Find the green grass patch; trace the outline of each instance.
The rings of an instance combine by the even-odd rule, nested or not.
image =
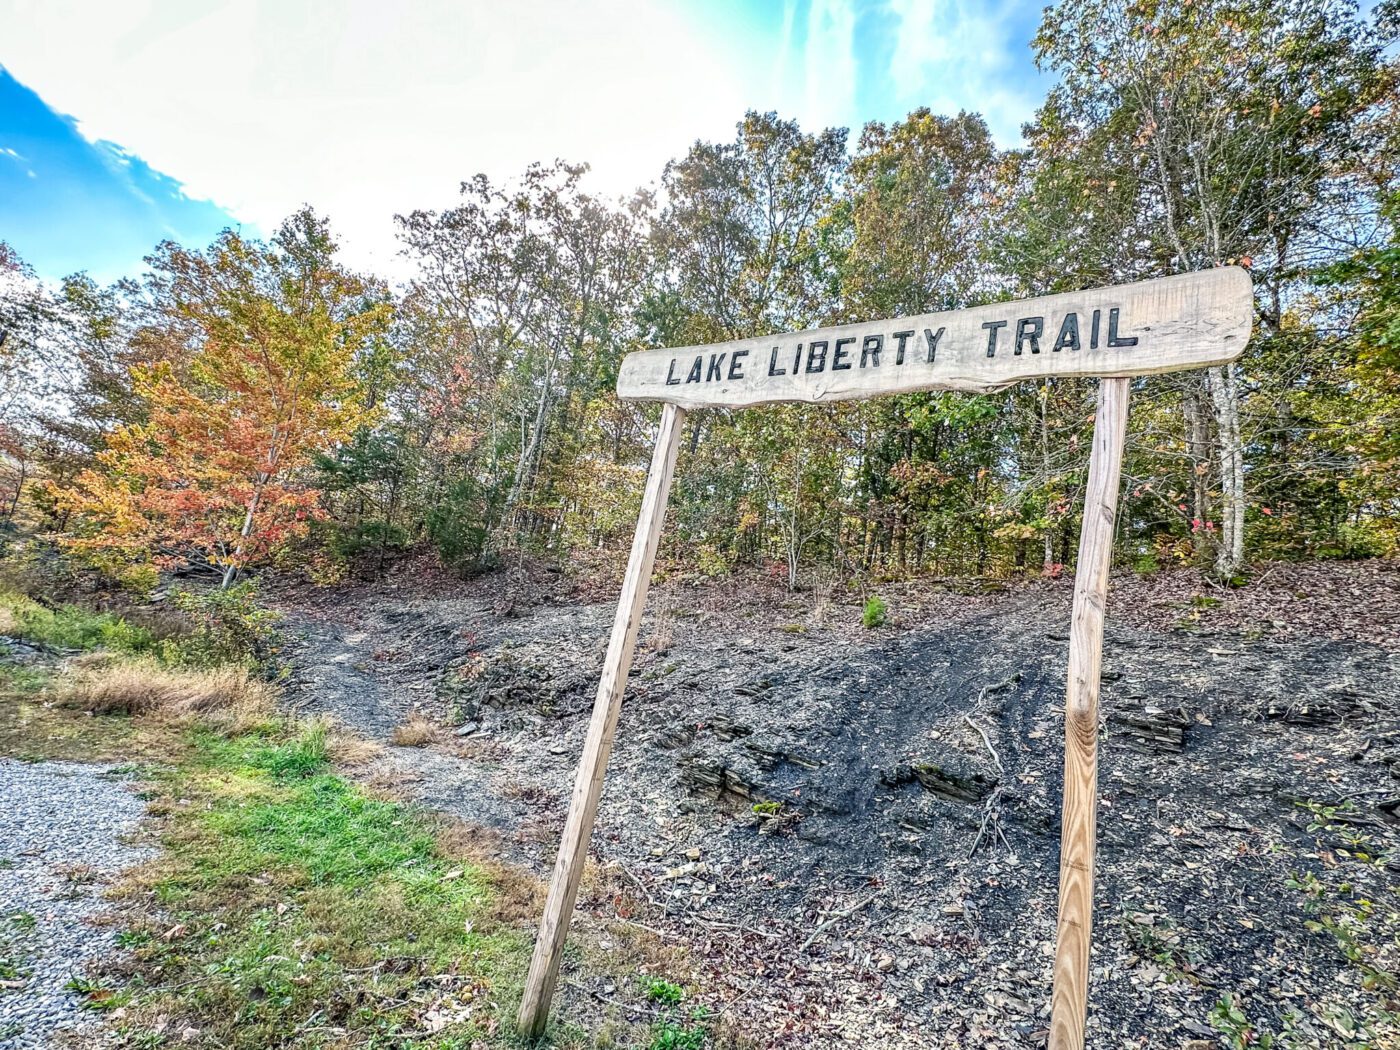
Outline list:
[[[150,632],[112,614],[87,610],[71,605],[50,609],[25,596],[9,592],[0,594],[0,634],[11,634],[30,642],[55,648],[88,651],[99,648],[128,653],[144,652],[152,647],[153,639]]]
[[[170,801],[162,860],[147,870],[137,895],[154,894],[167,935],[152,940],[129,937],[136,963],[128,982],[131,1037],[162,1015],[180,1018],[212,1045],[250,1049],[276,1045],[393,1047],[502,1046],[532,947],[531,933],[492,918],[497,888],[487,870],[444,856],[429,818],[403,805],[372,797],[326,768],[324,733],[314,728],[282,738],[265,733],[227,739],[208,732],[191,734],[189,757],[180,767],[155,773],[162,797]],[[289,1043],[288,1032],[339,1031],[334,1040],[305,1037]]]
[[[33,698],[5,689],[0,677],[0,755],[27,760],[107,761],[166,755],[170,746],[170,728],[162,724],[147,722],[123,716],[93,716],[46,706]]]
[[[40,692],[51,679],[51,674],[44,669],[7,663],[0,663],[0,693],[8,693],[22,695],[30,695]]]

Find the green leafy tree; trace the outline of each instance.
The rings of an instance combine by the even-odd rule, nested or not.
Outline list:
[[[1364,149],[1357,115],[1375,102],[1385,83],[1382,47],[1361,21],[1354,5],[1312,0],[1176,0],[1172,2],[1080,0],[1048,8],[1035,44],[1038,59],[1061,78],[1047,100],[1048,124],[1064,124],[1089,141],[1111,136],[1115,147],[1092,151],[1094,161],[1117,156],[1123,163],[1101,169],[1097,176],[1135,187],[1137,215],[1145,220],[1147,275],[1238,263],[1254,267],[1262,295],[1260,319],[1275,331],[1281,324],[1287,290],[1305,252],[1336,215],[1318,204],[1336,192],[1335,175]],[[1220,530],[1214,567],[1223,576],[1237,575],[1244,561],[1246,424],[1241,406],[1247,391],[1240,365],[1208,370],[1202,391],[1184,400],[1191,446],[1211,445],[1219,492]],[[1209,402],[1211,419],[1202,418],[1202,398]]]

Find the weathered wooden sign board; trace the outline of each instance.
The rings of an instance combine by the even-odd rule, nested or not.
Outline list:
[[[939,389],[988,392],[1044,376],[1137,375],[1202,367],[1232,359],[1243,349],[1250,332],[1253,311],[1239,306],[1251,296],[1248,272],[1234,266],[1121,286],[886,321],[878,321],[714,345],[633,353],[622,362],[617,391],[622,399],[661,401],[687,408],[718,406],[735,408],[771,402],[819,402]]]
[[[1131,376],[1220,365],[1235,360],[1244,350],[1254,318],[1252,284],[1245,269],[1227,267],[1150,281],[954,311],[694,347],[645,351],[628,355],[619,373],[618,394],[622,399],[665,403],[626,574],[519,1016],[521,1034],[534,1038],[545,1030],[657,549],[686,408],[741,407],[774,402],[822,402],[937,389],[992,391],[1026,380],[1049,376],[1098,376],[1100,383],[1074,591],[1067,684],[1065,765],[1058,919],[1050,1050],[1082,1050],[1087,1006],[1095,847],[1098,711],[1104,616]]]

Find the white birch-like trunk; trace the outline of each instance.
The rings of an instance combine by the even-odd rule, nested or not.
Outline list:
[[[239,542],[235,547],[221,581],[221,589],[226,589],[236,580],[238,572],[238,561],[242,554],[251,531],[263,488],[270,479],[270,475],[264,474],[257,482],[248,505],[245,510],[245,518],[239,534]]]
[[[1048,379],[1041,384],[1040,411],[1041,475],[1043,485],[1048,495],[1051,474],[1050,451],[1048,419],[1048,404],[1050,385]],[[1047,501],[1045,509],[1045,526],[1042,531],[1043,551],[1042,572],[1048,576],[1054,563],[1054,527],[1050,521],[1050,509]]]
[[[1238,378],[1233,365],[1209,369],[1208,383],[1217,424],[1217,449],[1221,488],[1221,533],[1215,561],[1216,574],[1225,578],[1236,576],[1244,566],[1246,499],[1238,385]]]

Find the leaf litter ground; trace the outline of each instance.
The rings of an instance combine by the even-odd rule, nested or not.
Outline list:
[[[1063,689],[1070,593],[1067,580],[1023,586],[929,581],[889,588],[890,626],[862,630],[858,607],[760,588],[663,586],[653,591],[593,841],[599,868],[579,902],[598,921],[641,925],[686,950],[693,989],[722,1025],[762,1046],[1037,1047],[1045,1038],[1056,900]],[[1091,1046],[1202,1047],[1289,1031],[1297,1047],[1391,1046],[1394,1029],[1400,784],[1400,573],[1394,563],[1265,568],[1253,587],[1214,591],[1189,572],[1114,579],[1105,654]],[[453,728],[430,748],[389,748],[372,774],[426,804],[499,835],[503,856],[546,876],[560,830],[613,610],[608,601],[571,600],[556,576],[502,573],[458,585],[409,562],[385,582],[344,592],[288,591],[280,598],[292,635],[293,701],[385,740],[416,709]],[[565,983],[561,1010],[581,994],[604,999],[610,990]]]

